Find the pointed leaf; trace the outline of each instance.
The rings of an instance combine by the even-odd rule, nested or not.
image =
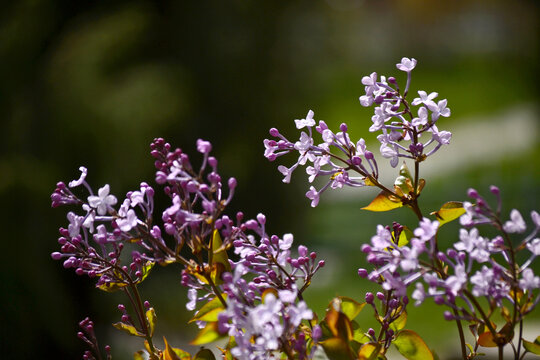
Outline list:
[[[329,360],[337,360],[354,359],[354,358],[350,350],[347,342],[340,338],[335,337],[323,341],[318,343],[324,348],[325,353]]]
[[[165,337],[163,337],[164,342],[165,346],[165,350],[163,352],[163,360],[182,360],[173,350],[171,346],[168,343]]]
[[[338,337],[342,339],[347,342],[352,339],[352,326],[351,322],[345,314],[341,312],[340,303],[339,298],[335,298],[330,304],[326,314],[325,321],[326,324],[334,337]]]
[[[218,322],[209,322],[199,333],[194,340],[189,343],[192,345],[203,345],[214,341],[222,337],[218,331]]]
[[[404,328],[407,322],[407,314],[406,310],[403,310],[397,319],[390,323],[389,327],[396,333]]]
[[[133,325],[129,325],[125,323],[121,322],[119,322],[112,324],[114,327],[125,332],[130,335],[135,336],[141,337],[145,337],[145,335],[137,330]]]
[[[463,202],[451,201],[446,203],[437,211],[430,213],[430,215],[435,215],[439,223],[439,227],[458,218],[466,212],[463,206]]]
[[[399,236],[398,243],[398,245],[399,247],[406,246],[414,236],[414,233],[406,226],[405,225]]]
[[[386,192],[382,192],[378,194],[368,206],[361,208],[365,210],[376,212],[380,212],[389,211],[403,206],[402,202],[398,200],[396,201],[392,198]]]
[[[135,360],[145,360],[145,359],[144,355],[143,357],[144,351],[140,350],[136,352],[135,351],[133,358]]]
[[[493,336],[491,332],[487,331],[479,335],[478,341],[477,341],[480,346],[485,347],[497,347],[497,343],[495,343]]]
[[[526,350],[534,354],[539,355],[540,355],[540,341],[538,341],[539,339],[537,338],[535,342],[530,342],[526,340],[523,339],[523,344]]]
[[[411,360],[433,360],[433,355],[428,347],[419,335],[413,331],[409,330],[402,330],[397,336],[393,342],[398,350],[406,359]]]
[[[135,280],[135,284],[139,284],[140,283],[146,279],[150,273],[151,270],[155,264],[155,262],[149,261],[147,261],[142,267],[141,271],[142,273],[141,278],[136,281]]]
[[[219,298],[215,297],[215,298],[205,304],[195,315],[189,322],[198,321],[214,322],[218,320],[218,314],[224,310],[224,307]],[[223,297],[226,298],[226,294],[222,294]]]
[[[194,356],[193,360],[215,360],[215,357],[213,353],[208,349],[202,349]]]
[[[155,327],[156,322],[157,318],[155,311],[153,307],[150,307],[146,312],[146,317],[149,325],[150,333],[150,337],[152,337],[154,333]]]
[[[215,229],[212,236],[211,245],[209,251],[209,259],[212,259],[209,265],[212,267],[213,271],[216,271],[215,278],[214,280],[217,284],[222,283],[221,279],[221,275],[225,272],[230,272],[231,268],[226,250],[221,246],[223,245],[221,237],[218,230]]]
[[[358,359],[361,360],[376,360],[379,353],[382,346],[378,343],[376,343],[370,342],[372,343],[367,343],[363,345],[358,353]]]
[[[349,320],[353,320],[362,310],[366,304],[364,301],[364,303],[360,303],[351,298],[345,297],[339,297],[340,303],[340,308],[341,312],[345,314],[348,318]]]

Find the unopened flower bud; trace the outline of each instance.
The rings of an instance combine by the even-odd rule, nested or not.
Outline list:
[[[347,128],[347,124],[343,123],[340,125],[340,130],[343,132],[347,132],[348,126]]]
[[[275,137],[279,136],[279,131],[275,128],[271,128],[269,131],[270,135]]]
[[[374,296],[373,293],[369,292],[367,292],[365,296],[365,299],[366,303],[371,304],[372,304],[374,300]]]
[[[363,278],[366,278],[368,274],[368,271],[366,269],[360,268],[358,270],[358,275]]]

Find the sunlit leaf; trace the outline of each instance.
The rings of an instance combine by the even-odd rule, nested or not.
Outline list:
[[[135,284],[138,284],[145,280],[148,276],[151,270],[155,264],[155,262],[149,261],[147,261],[142,267],[141,272],[142,274],[140,278],[136,282],[135,280]]]
[[[194,360],[215,360],[215,357],[213,353],[208,349],[201,349],[200,351],[196,353],[193,359]]]
[[[111,325],[120,330],[125,332],[130,335],[134,336],[145,337],[145,334],[144,334],[140,332],[132,325],[127,324],[122,322],[118,322]]]
[[[136,360],[145,360],[145,359],[144,355],[143,357],[144,351],[140,350],[140,351],[135,352],[133,356],[133,359]]]
[[[377,357],[379,353],[382,346],[378,343],[376,343],[370,342],[372,343],[367,343],[363,345],[358,353],[358,359],[361,360],[375,360]]]
[[[378,194],[368,206],[361,208],[365,210],[376,212],[380,212],[389,211],[403,206],[402,201],[395,199],[389,197],[392,195],[388,195],[385,191]]]
[[[395,320],[389,325],[390,329],[391,329],[396,333],[404,328],[407,322],[407,314],[406,310],[403,310],[397,319]]]
[[[497,347],[497,343],[495,343],[493,336],[491,332],[487,331],[479,335],[478,340],[478,344],[483,347]]]
[[[199,333],[194,340],[189,343],[192,345],[203,345],[214,341],[222,337],[218,331],[218,322],[209,322]]]
[[[219,298],[215,296],[215,298],[206,303],[195,315],[189,322],[197,321],[214,322],[218,320],[218,314],[224,310],[224,307]],[[221,294],[224,299],[226,298],[226,294]]]
[[[406,246],[414,236],[413,232],[406,226],[404,226],[399,236],[398,243],[398,245],[399,247]]]
[[[463,206],[463,202],[451,201],[447,202],[437,211],[430,213],[430,215],[435,215],[439,223],[439,227],[458,218],[466,212]]]
[[[338,298],[334,298],[330,304],[326,314],[325,321],[326,324],[334,337],[338,337],[346,341],[352,340],[352,326],[351,322],[347,316],[341,311],[341,302]]]
[[[147,318],[150,330],[150,336],[152,337],[154,333],[155,327],[156,322],[157,318],[155,311],[153,307],[150,307],[146,312],[146,318]]]
[[[362,344],[372,341],[372,339],[366,335],[362,329],[358,327],[359,328],[355,328],[353,332],[353,340],[354,340]]]
[[[526,340],[523,339],[523,344],[526,350],[534,354],[539,355],[540,355],[540,336],[536,338],[535,342],[530,342]]]
[[[171,346],[168,343],[165,337],[163,337],[165,348],[163,352],[163,360],[182,360],[173,350]]]
[[[348,318],[349,320],[353,320],[362,310],[366,304],[365,302],[361,303],[358,302],[351,298],[345,297],[337,297],[340,301],[340,308],[341,312],[345,314]]]
[[[212,259],[209,265],[212,269],[212,277],[214,282],[218,285],[222,283],[221,276],[224,272],[230,272],[231,268],[226,250],[221,246],[223,245],[221,237],[218,230],[214,230],[209,251],[209,259]]]
[[[318,343],[324,348],[325,353],[329,360],[337,360],[354,359],[349,347],[348,342],[338,337],[334,337],[323,341]]]
[[[420,336],[413,331],[409,330],[403,330],[398,333],[393,343],[401,354],[408,360],[434,360],[433,355],[428,347],[425,343]]]

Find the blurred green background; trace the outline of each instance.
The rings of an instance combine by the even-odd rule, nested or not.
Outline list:
[[[364,258],[359,247],[373,235],[377,223],[388,224],[394,219],[414,227],[415,220],[404,210],[382,214],[362,213],[360,209],[376,194],[368,189],[353,192],[325,193],[318,208],[312,209],[303,194],[308,190],[307,177],[298,170],[291,185],[282,184],[277,165],[264,160],[262,142],[271,126],[296,137],[293,119],[303,118],[309,109],[333,126],[347,121],[351,133],[376,146],[368,130],[372,109],[361,108],[357,98],[364,93],[360,78],[374,71],[404,79],[394,66],[403,56],[418,58],[411,91],[436,91],[449,101],[452,117],[441,121],[439,128],[454,132],[453,145],[442,150],[424,165],[427,184],[421,200],[424,212],[434,211],[446,200],[463,200],[469,186],[485,192],[490,184],[500,185],[506,212],[518,206],[524,215],[538,207],[540,178],[539,161],[539,2],[531,0],[449,1],[393,0],[262,1],[142,1],[22,0],[4,5],[0,14],[0,197],[3,227],[1,273],[0,352],[5,359],[55,358],[66,359],[80,358],[85,346],[76,338],[77,322],[89,315],[96,323],[101,344],[112,343],[115,359],[126,359],[142,345],[116,332],[110,325],[120,318],[115,304],[125,301],[120,295],[100,293],[89,280],[64,269],[48,255],[57,249],[57,228],[66,224],[65,209],[50,209],[49,196],[57,181],[77,178],[80,164],[89,167],[89,182],[97,188],[107,182],[119,198],[143,181],[153,182],[153,163],[147,149],[152,139],[159,136],[191,153],[198,138],[212,141],[223,177],[235,176],[240,184],[231,211],[242,210],[250,217],[265,212],[272,233],[294,232],[296,241],[318,250],[327,263],[307,295],[320,316],[333,295],[346,295],[361,299],[372,286],[355,275]],[[172,344],[182,346],[194,334],[195,326],[186,325],[185,290],[180,286],[179,268],[158,268],[142,287],[143,295],[157,308],[159,333],[165,333]],[[458,350],[452,326],[444,322],[440,310],[431,305],[411,310],[411,328],[420,332],[443,359],[452,359]],[[448,245],[456,236],[457,227],[448,226],[444,240]],[[539,333],[540,323],[532,323],[533,338]],[[390,184],[395,173],[385,173]],[[278,161],[289,166],[293,158]]]

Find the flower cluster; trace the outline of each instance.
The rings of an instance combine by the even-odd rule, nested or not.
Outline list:
[[[372,119],[373,124],[370,128],[371,132],[379,131],[383,132],[377,137],[380,143],[380,152],[384,158],[389,158],[392,167],[397,167],[400,158],[413,160],[418,163],[435,153],[442,146],[450,143],[451,133],[447,131],[439,131],[436,125],[438,118],[450,116],[450,110],[447,106],[447,100],[433,101],[439,94],[418,91],[419,96],[410,103],[406,99],[411,80],[411,72],[416,65],[416,59],[403,58],[396,68],[407,73],[407,83],[402,94],[394,76],[387,79],[383,75],[379,80],[375,72],[363,78],[366,94],[360,97],[360,103],[364,106],[376,105]],[[380,187],[383,191],[392,192],[379,183],[379,169],[373,153],[367,149],[365,140],[361,138],[354,143],[349,137],[347,124],[341,124],[338,132],[333,132],[324,121],[319,121],[318,126],[314,118],[314,113],[311,109],[305,118],[295,120],[296,128],[308,130],[301,132],[299,140],[295,142],[290,141],[275,128],[270,129],[270,134],[278,140],[264,139],[265,152],[264,157],[273,162],[277,157],[293,152],[298,152],[298,161],[289,168],[281,165],[277,168],[284,176],[283,182],[288,183],[294,170],[300,165],[310,164],[305,168],[311,184],[319,176],[329,177],[327,183],[318,190],[312,185],[306,195],[311,201],[311,206],[317,206],[321,194],[328,188],[359,187],[368,185]],[[324,141],[316,146],[313,135],[313,127]],[[424,142],[419,141],[422,136],[426,132],[431,134],[431,138]],[[418,108],[413,114],[413,106]]]

